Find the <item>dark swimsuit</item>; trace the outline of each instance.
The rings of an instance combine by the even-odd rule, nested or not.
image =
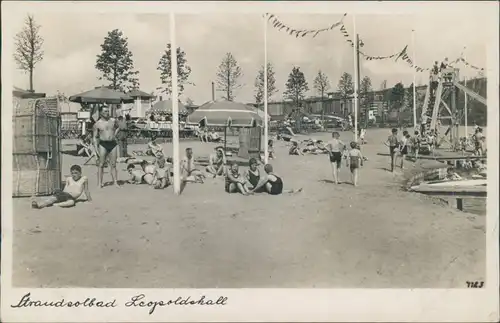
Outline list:
[[[252,189],[256,187],[258,184],[260,180],[260,173],[257,169],[257,175],[256,175],[250,171],[248,171],[249,177],[249,181],[252,186]],[[257,193],[265,192],[265,188],[263,185],[262,187],[255,191]]]
[[[342,153],[340,152],[331,152],[330,156],[329,156],[331,164],[332,163],[336,163],[338,168],[339,167],[341,166],[342,157]]]
[[[99,145],[100,145],[105,148],[108,153],[112,151],[117,145],[118,144],[116,140],[99,140]]]
[[[229,176],[226,176],[225,179],[225,191],[228,193],[233,193],[230,190],[230,186],[233,182],[229,179]],[[238,178],[239,178],[239,173],[238,175],[237,173],[238,176],[234,176],[234,175],[233,173],[233,177]]]
[[[359,156],[350,156],[350,170],[353,171],[355,169],[359,168],[359,158],[360,160]]]
[[[278,195],[282,193],[283,189],[283,182],[281,178],[275,175],[274,176],[276,177],[276,181],[273,182],[269,181],[269,182],[271,185],[271,189],[269,193],[271,195]]]

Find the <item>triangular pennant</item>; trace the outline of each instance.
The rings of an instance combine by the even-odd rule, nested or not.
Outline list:
[[[287,26],[283,24],[280,28],[279,26],[279,31],[280,31],[284,28],[289,28]]]
[[[304,37],[310,32],[308,31],[307,31],[303,33],[302,36],[303,37]]]
[[[318,32],[317,30],[313,36],[314,39],[320,32],[320,30],[318,30]]]

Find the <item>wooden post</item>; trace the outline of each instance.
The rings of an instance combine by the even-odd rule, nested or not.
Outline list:
[[[225,126],[224,129],[224,153],[226,153],[227,149],[227,126]]]
[[[461,198],[457,198],[457,209],[461,211],[463,211],[463,199]]]
[[[240,128],[239,131],[239,146],[238,157],[244,158],[248,158],[249,156],[250,132],[248,128]]]

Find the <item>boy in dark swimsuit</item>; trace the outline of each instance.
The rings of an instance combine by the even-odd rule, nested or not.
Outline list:
[[[273,168],[271,164],[265,164],[264,168],[266,175],[262,176],[258,184],[251,190],[247,193],[252,194],[257,192],[264,187],[267,192],[271,195],[279,195],[283,193],[283,183],[282,178],[273,172]],[[286,190],[285,193],[297,193],[302,191],[302,188],[296,190]]]
[[[329,153],[329,159],[331,164],[333,177],[335,184],[338,184],[339,172],[341,165],[343,152],[345,151],[345,144],[339,139],[341,135],[337,132],[332,132],[332,140],[327,143],[326,148]]]
[[[391,160],[391,172],[394,172],[396,153],[396,149],[398,148],[399,142],[398,138],[397,137],[398,130],[394,127],[391,132],[392,133],[384,144],[389,147],[390,156]]]

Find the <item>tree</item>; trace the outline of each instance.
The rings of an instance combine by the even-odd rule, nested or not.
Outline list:
[[[39,32],[41,26],[36,24],[33,16],[28,15],[25,21],[24,27],[15,37],[15,46],[14,59],[19,69],[29,73],[29,91],[34,93],[33,78],[33,73],[36,65],[43,60],[44,53],[42,47],[44,41]]]
[[[299,67],[294,67],[290,73],[287,81],[285,85],[286,89],[284,93],[285,98],[293,101],[296,108],[300,108],[300,101],[304,99],[306,93],[309,89],[308,84],[306,80],[303,72],[301,72]]]
[[[171,94],[172,90],[172,81],[171,58],[171,45],[169,42],[166,49],[161,57],[157,68],[160,72],[160,79],[162,84],[166,84],[165,88],[163,89],[167,94]],[[186,84],[191,72],[191,67],[187,63],[186,54],[179,46],[176,51],[177,51],[177,82],[179,94],[183,92],[184,88],[184,84]]]
[[[372,104],[374,100],[374,95],[373,91],[370,77],[366,76],[362,79],[360,86],[359,92],[360,94],[360,98],[359,96],[361,110],[364,114],[365,120],[365,127],[369,126],[368,125],[369,119],[369,111]]]
[[[267,100],[269,101],[272,96],[277,92],[275,74],[272,63],[268,62],[267,65]],[[256,90],[255,99],[258,106],[264,101],[264,66],[261,67],[255,80],[255,84]]]
[[[223,98],[229,101],[233,101],[235,97],[235,91],[243,86],[240,82],[240,80],[243,75],[241,67],[238,64],[232,53],[228,52],[224,57],[219,65],[218,70],[216,74],[217,90],[224,92]]]
[[[392,89],[390,93],[390,100],[392,107],[393,110],[397,109],[398,111],[398,125],[400,128],[401,124],[401,120],[400,117],[404,101],[404,95],[405,91],[404,86],[401,82],[398,82]]]
[[[329,80],[327,76],[320,70],[319,70],[317,75],[313,82],[313,86],[316,91],[320,96],[321,97],[322,109],[322,118],[323,120],[324,112],[324,97],[325,93],[329,90],[330,86]]]
[[[128,40],[118,28],[108,32],[108,34],[101,45],[101,54],[97,55],[97,58],[95,68],[103,74],[99,79],[109,81],[111,89],[125,91],[138,88],[139,82],[137,76],[139,71],[134,71],[133,56],[132,52],[128,48]]]
[[[346,116],[346,112],[345,108],[349,99],[353,95],[354,91],[354,89],[352,77],[349,73],[344,72],[341,77],[338,83],[338,90],[342,99],[344,102],[344,108],[342,112],[344,117]]]

